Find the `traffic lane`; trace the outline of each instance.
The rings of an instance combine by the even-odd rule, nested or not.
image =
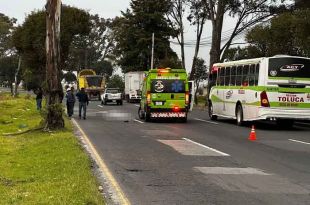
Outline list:
[[[186,172],[186,166],[180,158],[178,154],[150,138],[145,136],[145,130],[150,130],[155,133],[153,126],[149,125],[144,125],[132,123],[126,123],[126,129],[121,128],[125,125],[114,122],[104,122],[98,117],[94,117],[85,121],[79,121],[82,127],[90,137],[99,152],[104,158],[110,168],[133,203],[131,204],[178,204],[182,203],[191,204],[197,204],[205,202],[205,192],[188,185],[193,183],[192,178],[192,174],[191,166]],[[192,192],[196,192],[196,198],[191,200]],[[176,160],[182,165],[174,166]]]
[[[218,125],[201,122],[196,122],[190,119],[186,125],[173,125],[174,128],[178,127],[182,132],[191,137],[194,141],[209,145],[232,155],[239,162],[249,166],[255,166],[261,169],[268,170],[273,173],[279,174],[288,178],[291,178],[298,183],[304,183],[307,187],[310,183],[310,166],[309,162],[310,154],[308,145],[300,144],[287,140],[297,135],[308,138],[309,132],[308,130],[276,131],[257,130],[257,134],[258,140],[254,142],[249,141],[248,138],[250,131],[250,127],[239,127],[235,125],[230,121],[221,121]]]
[[[210,185],[204,188],[211,191],[207,192],[213,194],[218,195],[219,188],[225,188],[231,191],[231,187],[227,188],[227,184],[222,181],[230,181],[222,177],[214,177],[202,179],[202,177],[199,173],[193,172],[193,167],[215,166],[222,167],[246,167],[247,163],[240,163],[237,161],[231,160],[210,160],[215,158],[209,157],[207,161],[205,157],[195,156],[197,157],[190,157],[186,160],[185,158],[186,163],[182,163],[177,169],[177,174],[175,173],[173,174],[178,176],[183,173],[184,175],[184,170],[187,170],[189,175],[194,175],[191,179],[193,183],[199,187],[207,185]],[[180,127],[187,126],[187,124],[161,123],[147,123],[140,125],[143,129],[135,128],[135,130],[139,130],[143,132],[129,134],[127,131],[123,138],[127,138],[125,136],[131,136],[136,135],[137,137],[142,134],[141,138],[149,138],[154,139],[158,138],[162,140],[180,139],[182,137],[187,136],[183,129],[178,128]],[[129,165],[135,165],[132,168],[126,169],[130,172],[139,173],[139,178],[132,178],[133,180],[128,179],[128,185],[136,184],[137,188],[143,189],[143,186],[147,186],[144,184],[145,180],[144,175],[140,173],[140,171],[137,167],[134,163],[130,163]],[[268,194],[256,193],[248,193],[247,197],[255,202],[259,198],[265,202],[272,201],[274,202],[278,200],[276,196],[274,200],[269,199],[271,196],[268,197]],[[286,188],[292,186],[292,184],[282,179],[276,178],[278,180],[272,179],[274,180],[268,179],[270,181],[281,183],[286,185],[284,189],[280,189],[280,193],[286,193],[291,191]],[[197,201],[202,202],[206,199],[201,196],[204,193],[198,194],[195,191],[195,195],[199,195],[200,199],[195,200],[191,199],[193,193],[188,195],[188,204],[193,203],[194,205]],[[142,153],[137,153],[130,157],[128,157],[134,161],[141,156],[145,156],[146,151],[144,151],[138,146],[134,152],[140,152],[138,150],[142,151]],[[228,196],[225,200],[221,201],[223,205],[224,204],[228,204],[229,198],[238,198],[238,194],[232,196],[230,191],[223,193]],[[163,191],[162,187],[175,187],[170,184],[148,184],[152,187],[156,187],[159,190]],[[170,169],[161,172],[165,173],[163,177],[157,173],[151,171],[152,174],[160,181],[165,178]],[[243,186],[247,186],[250,182],[243,182],[238,189],[241,189],[243,193],[247,190]],[[174,197],[169,200],[172,202],[183,201],[186,199],[178,197]],[[167,148],[159,148],[159,151],[154,151],[154,155],[158,155],[158,153],[164,153]],[[155,171],[159,164],[160,167],[162,163],[159,163],[155,157],[154,167]],[[156,201],[158,195],[154,195],[154,189],[151,193],[146,193],[154,196],[154,200],[160,204],[158,200]],[[287,198],[285,196],[283,202],[287,202],[291,200],[291,199],[296,197],[291,196]],[[303,195],[298,198],[300,202],[308,198]],[[142,165],[150,166],[149,160],[147,160],[147,164],[144,159]],[[174,164],[179,164],[174,161],[176,156],[171,158],[171,162]],[[168,201],[171,196],[168,194],[163,197],[159,196],[162,198],[167,198]],[[150,147],[159,146],[155,143],[151,143]],[[296,190],[299,190],[299,193],[304,191],[301,188],[297,187]],[[245,203],[244,199],[235,203]],[[178,182],[178,177],[175,178],[171,180]],[[269,192],[274,192],[274,189],[269,188]],[[130,160],[125,160],[123,163],[127,164],[128,161],[131,162]],[[163,158],[167,158],[167,154],[163,154]],[[132,141],[142,141],[138,138],[138,139]],[[123,155],[125,153],[120,152],[119,155]],[[136,200],[140,202],[142,197],[138,197],[140,200]],[[146,160],[153,156],[152,156],[146,157]],[[261,185],[260,188],[267,188]],[[180,187],[183,185],[177,185],[176,187]],[[130,106],[126,108],[133,109]],[[121,161],[120,159],[116,159],[116,161]],[[184,164],[188,164],[188,166],[184,166]],[[126,176],[127,174],[125,171],[124,175]],[[193,178],[197,177],[197,180],[193,179]],[[251,183],[259,183],[252,181]],[[131,125],[137,126],[134,124],[128,124]],[[209,203],[213,200],[208,200]],[[174,166],[171,168],[175,170]],[[163,132],[164,129],[167,132]],[[113,131],[112,133],[109,135],[113,135]],[[176,138],[177,135],[180,138]],[[146,180],[147,178],[150,176],[146,176]],[[214,186],[215,183],[218,186]],[[146,201],[143,198],[142,201]],[[127,144],[129,142],[126,140]],[[164,167],[168,165],[165,164]],[[144,180],[141,180],[141,176],[142,178]],[[142,182],[136,183],[138,181]],[[225,203],[223,201],[227,200]],[[158,157],[162,158],[159,155]],[[251,181],[249,178],[248,181]],[[163,200],[163,202],[167,200]],[[96,121],[99,122],[99,120]],[[175,153],[175,152],[169,154]],[[172,178],[172,176],[169,177]],[[173,188],[172,192],[173,194]],[[262,192],[262,190],[259,191]],[[113,127],[116,125],[112,126]],[[169,164],[171,163],[166,163]],[[276,184],[278,183],[273,183]],[[232,190],[235,191],[237,190]]]
[[[239,192],[222,187],[224,178],[222,177],[206,177],[198,171],[194,171],[193,167],[244,167],[230,159],[210,157],[208,156],[183,156],[168,147],[158,143],[158,139],[165,140],[180,140],[184,135],[176,130],[170,130],[163,135],[162,125],[154,127],[151,123],[143,124],[127,123],[129,127],[126,130],[120,129],[115,130],[116,122],[105,122],[104,130],[96,135],[97,129],[101,124],[99,119],[94,119],[95,124],[91,124],[88,129],[92,132],[91,138],[97,149],[103,156],[112,171],[131,200],[132,204],[237,204],[244,204],[248,202],[255,204],[259,204],[263,201],[265,205],[270,201],[285,204],[284,202],[291,202],[296,195],[284,192],[286,196],[281,192],[279,198],[271,194],[270,196],[261,190],[248,192],[246,188],[238,187]],[[299,196],[299,200],[305,200],[304,196]],[[81,121],[82,125],[88,121]],[[246,194],[246,198],[239,196]]]

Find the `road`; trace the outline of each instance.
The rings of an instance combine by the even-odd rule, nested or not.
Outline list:
[[[89,107],[87,120],[76,120],[91,140],[101,157],[103,158],[122,189],[132,204],[136,205],[165,204],[171,205],[176,204],[196,205],[207,204],[233,205],[248,204],[288,204],[310,204],[310,126],[302,123],[290,129],[281,129],[270,123],[262,122],[256,124],[257,141],[249,141],[250,126],[238,127],[230,120],[221,119],[215,122],[210,122],[205,111],[195,109],[189,116],[188,123],[166,122],[155,122],[147,123],[137,120],[137,105],[124,103],[123,107],[111,105],[102,106],[97,102],[91,102]]]

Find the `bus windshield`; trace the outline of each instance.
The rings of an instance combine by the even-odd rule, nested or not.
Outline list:
[[[169,80],[155,79],[157,80],[152,80],[151,85],[151,92],[154,93],[184,93],[185,91],[185,81],[183,80],[179,80],[177,79],[173,80]]]
[[[301,78],[310,81],[310,61],[309,59],[299,58],[285,58],[281,57],[283,58],[270,58],[269,63],[269,69],[268,73],[269,79],[280,79],[278,80],[285,79],[292,79],[297,78],[295,79]]]

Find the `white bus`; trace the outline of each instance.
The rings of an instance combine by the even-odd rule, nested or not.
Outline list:
[[[229,118],[236,119],[238,125],[242,125],[243,121],[268,120],[276,120],[278,124],[285,126],[289,126],[293,125],[294,120],[310,120],[310,58],[291,56],[282,56],[259,58],[228,62],[214,64],[211,70],[212,79],[210,83],[209,104],[209,116],[211,120],[216,120],[218,116]]]

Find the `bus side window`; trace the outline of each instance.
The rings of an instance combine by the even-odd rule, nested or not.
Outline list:
[[[256,65],[255,64],[251,64],[249,70],[249,86],[253,86],[258,85],[254,82],[256,81],[255,70]]]
[[[256,64],[255,67],[255,83],[254,81],[255,85],[258,85],[259,71],[260,64]]]
[[[232,66],[231,69],[231,73],[230,84],[231,86],[235,86],[236,84],[236,69],[237,71],[236,66]]]
[[[237,66],[237,70],[236,81],[236,86],[241,86],[242,84],[241,85],[242,81],[242,68],[244,67],[240,66]]]
[[[225,86],[230,86],[230,79],[231,71],[231,67],[226,67],[225,70]]]
[[[225,74],[225,69],[226,68],[222,67],[220,69],[219,75],[220,73],[219,80],[219,84],[220,86],[224,86]]]
[[[242,86],[249,86],[249,65],[244,65],[243,69],[242,82]]]

